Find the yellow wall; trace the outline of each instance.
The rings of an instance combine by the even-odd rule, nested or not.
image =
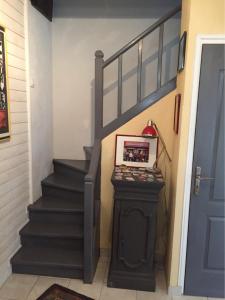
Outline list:
[[[180,243],[181,233],[182,215],[184,191],[184,187],[185,165],[187,152],[188,136],[190,113],[190,104],[192,92],[193,76],[193,69],[195,56],[196,38],[198,34],[225,34],[225,0],[183,0],[182,9],[182,14],[181,33],[187,29],[188,34],[187,37],[186,60],[185,69],[178,77],[177,91],[182,94],[181,120],[180,135],[175,139],[174,150],[175,148],[172,174],[173,198],[172,196],[173,203],[171,235],[172,239],[169,249],[168,267],[169,283],[170,286],[178,286],[179,257],[180,253]]]
[[[171,218],[167,258],[167,271],[168,285],[177,287],[178,283],[178,278],[180,247],[184,186],[185,166],[187,151],[189,123],[190,117],[190,103],[192,90],[193,74],[193,69],[195,56],[196,38],[198,34],[225,34],[225,0],[183,0],[182,5],[182,13],[181,34],[186,30],[188,32],[187,39],[186,57],[185,70],[178,75],[177,89],[156,104],[145,111],[114,132],[103,140],[102,145],[102,182],[101,186],[102,198],[101,240],[101,248],[110,248],[111,238],[112,210],[113,204],[113,190],[110,181],[114,163],[115,139],[116,134],[140,134],[148,119],[153,119],[159,127],[166,142],[168,150],[173,159],[171,166],[171,173],[167,180],[167,184],[169,188],[168,194],[171,201]],[[181,116],[179,134],[174,136],[173,127],[174,98],[176,93],[181,93],[182,97],[181,104]]]
[[[161,133],[164,138],[169,152],[172,157],[173,153],[173,141],[174,137],[173,126],[174,104],[175,92],[173,91],[153,106],[146,110],[117,130],[104,139],[102,143],[102,172],[101,195],[102,206],[101,225],[101,248],[109,248],[111,244],[111,228],[112,224],[113,202],[113,190],[111,182],[111,177],[114,165],[115,148],[115,144],[116,134],[123,134],[140,135],[148,120],[150,119],[154,120],[158,127]],[[167,179],[168,183],[167,186],[169,190],[170,179],[167,175]]]

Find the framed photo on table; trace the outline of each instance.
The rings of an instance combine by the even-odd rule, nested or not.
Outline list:
[[[9,118],[8,92],[7,81],[7,65],[6,60],[5,39],[5,30],[1,25],[0,27],[0,140],[6,139],[10,137]]]
[[[116,145],[115,166],[124,165],[132,167],[136,167],[153,168],[154,163],[155,163],[157,158],[158,138],[147,138],[142,136],[122,135],[116,135]]]

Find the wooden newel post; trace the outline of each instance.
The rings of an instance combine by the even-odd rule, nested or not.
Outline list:
[[[97,50],[95,53],[95,138],[99,138],[100,136],[101,130],[103,126],[103,74],[104,54],[101,50]]]

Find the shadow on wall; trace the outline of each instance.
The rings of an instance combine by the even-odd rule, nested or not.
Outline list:
[[[103,96],[103,106],[105,109],[103,107],[103,124],[104,126],[108,124],[115,119],[112,117],[112,111],[117,111],[117,99],[118,79],[115,80],[104,87]],[[163,48],[163,57],[165,57],[165,63],[163,67],[162,78],[162,85],[172,79],[176,76],[176,71],[177,61],[172,63],[172,52],[176,52],[175,57],[177,57],[179,42],[179,37],[176,37],[166,45]],[[148,68],[150,65],[157,64],[158,58],[158,50],[154,54],[144,60],[142,64],[142,83],[141,90],[143,98],[148,97],[151,93],[155,92],[157,88],[156,81],[152,84],[148,77]],[[91,123],[92,133],[92,145],[94,142],[94,137],[95,115],[94,116],[95,108],[95,81],[94,78],[91,82],[91,103],[92,119]],[[137,76],[137,66],[135,66],[124,74],[122,80],[123,85],[135,76]],[[111,101],[110,110],[105,100],[108,94],[115,97],[110,97]],[[153,77],[157,78],[156,77],[157,68],[153,73]],[[125,108],[123,103],[124,112],[127,107]],[[137,104],[135,102],[133,105]]]
[[[103,93],[103,122],[104,126],[108,124],[116,118],[115,112],[117,112],[117,99],[118,79],[111,81],[107,86],[106,82]],[[165,62],[163,66],[162,79],[162,85],[166,83],[172,79],[176,76],[177,61],[171,63],[172,57],[172,52],[174,52],[174,56],[178,57],[179,36],[168,43],[163,47],[163,55]],[[147,97],[152,93],[156,91],[156,82],[150,82],[147,70],[149,65],[156,64],[157,66],[158,58],[158,50],[154,54],[147,58],[142,62],[142,83],[143,81],[141,94],[143,99]],[[92,104],[91,111],[93,112],[91,124],[91,131],[92,145],[94,142],[94,136],[95,120],[94,116],[95,106],[95,81],[94,78],[91,82],[91,106]],[[123,82],[123,86],[133,78],[134,76],[137,77],[137,65],[136,65],[123,75],[122,82]],[[123,96],[122,102],[123,110],[125,111],[131,107],[133,103],[128,103],[129,107],[125,107],[124,98]],[[111,103],[110,110],[106,99],[109,94]],[[155,67],[155,70],[151,70],[154,76],[152,76],[156,78],[157,69]],[[146,85],[148,88],[148,92],[146,95]],[[138,102],[134,101],[133,106]],[[115,79],[117,76],[117,71],[115,74]]]
[[[107,78],[106,69],[104,73],[105,81],[110,81],[109,83],[105,82],[104,86],[103,113],[103,126],[107,125],[117,117],[117,104],[118,82],[117,69],[116,71],[114,67],[114,72],[111,68],[109,71],[110,75],[115,80],[109,80],[112,78]],[[158,51],[150,56],[143,60],[142,67],[142,76],[141,91],[142,99],[146,98],[151,94],[156,91],[157,87],[157,81],[156,83],[157,75]],[[123,73],[122,83],[123,87],[122,106],[122,111],[125,112],[126,111],[137,103],[136,94],[137,96],[137,64],[132,63],[131,58],[129,62],[132,67],[127,71]],[[179,38],[177,37],[164,46],[163,51],[163,57],[165,57],[163,66],[162,77],[162,85],[166,83],[172,79],[176,76],[176,72],[177,60],[173,61],[175,56],[177,58]],[[94,103],[94,97],[91,102]],[[94,92],[92,92],[93,98],[94,96]],[[94,85],[94,79],[92,83]],[[117,64],[117,61],[114,63]]]
[[[171,9],[180,4],[181,4],[181,0],[94,0],[96,1],[90,0],[54,0],[54,17],[67,18],[73,17],[82,18],[147,18],[152,18],[160,17]]]

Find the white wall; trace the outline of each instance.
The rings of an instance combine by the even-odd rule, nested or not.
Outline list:
[[[29,179],[28,146],[28,123],[27,102],[25,64],[25,48],[24,25],[24,4],[22,0],[0,0],[0,22],[2,26],[6,27],[6,34],[8,61],[9,92],[11,124],[11,136],[10,141],[5,141],[0,143],[0,286],[12,271],[9,262],[11,256],[13,255],[20,245],[18,232],[27,219],[26,209],[29,201]]]
[[[52,121],[52,24],[30,4],[28,0],[28,25],[29,73],[30,84],[31,86],[29,90],[30,94],[31,137],[32,165],[32,179],[33,201],[37,200],[41,194],[41,180],[49,174],[51,170],[53,154],[53,144]]]
[[[151,5],[137,6],[134,1],[123,6],[124,1],[117,1],[114,6],[114,1],[106,1],[104,6],[99,5],[99,0],[95,6],[89,1],[61,1],[55,1],[55,17],[53,21],[53,132],[54,157],[59,158],[81,159],[84,157],[83,146],[92,144],[93,140],[94,80],[94,54],[97,49],[102,49],[107,58],[138,34],[148,27],[157,19],[153,17],[152,10],[159,16],[151,7]],[[136,85],[137,49],[132,49],[124,59],[124,74],[127,78],[124,81],[123,97],[126,101],[126,108],[132,106],[136,100]],[[106,80],[104,103],[104,123],[107,123],[114,118],[117,108],[115,104],[117,92],[117,67],[115,64],[106,70],[104,75]],[[152,38],[145,42],[145,52],[142,59],[149,61],[144,70],[148,76],[143,87],[143,94],[153,90],[155,85],[157,58],[152,59],[156,54],[158,43],[158,36],[157,32]],[[176,18],[171,35],[171,41],[177,31],[178,20]],[[165,5],[161,7],[161,15],[172,8]],[[140,1],[146,5],[149,2]],[[172,56],[177,57],[172,50]],[[132,3],[136,5],[134,10]],[[122,108],[125,109],[124,103]]]

